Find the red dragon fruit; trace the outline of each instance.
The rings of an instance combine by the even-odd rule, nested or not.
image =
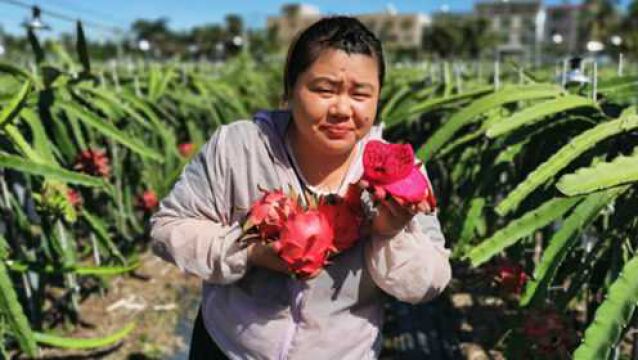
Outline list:
[[[528,279],[527,275],[524,271],[523,267],[519,264],[504,260],[496,266],[494,271],[496,280],[507,293],[520,294],[524,286]]]
[[[79,209],[81,206],[83,202],[82,196],[81,195],[77,190],[69,188],[67,191],[67,198],[69,202],[74,208]]]
[[[432,208],[436,207],[436,202],[431,185],[420,169],[421,164],[416,163],[412,147],[408,144],[391,144],[376,140],[371,140],[366,145],[363,156],[364,173],[361,184],[371,190],[375,199],[380,200],[389,195],[400,204],[418,204],[424,201]]]
[[[193,153],[195,149],[195,147],[193,143],[182,143],[178,145],[178,150],[181,156],[186,158],[190,157]]]
[[[318,210],[325,215],[334,232],[334,246],[337,252],[341,252],[353,246],[360,237],[360,228],[363,221],[363,211],[361,207],[360,197],[361,189],[355,185],[350,185],[348,192],[344,198],[336,197],[329,199],[322,199],[318,206]]]
[[[94,149],[86,149],[79,154],[75,160],[74,169],[81,172],[96,176],[100,176],[106,178],[110,177],[110,170],[109,159],[104,150]]]
[[[152,190],[147,190],[138,196],[137,200],[137,204],[138,208],[139,208],[145,212],[150,212],[154,210],[159,204],[158,198],[156,193]]]
[[[573,329],[571,329],[563,317],[554,308],[543,308],[530,311],[524,319],[522,327],[522,332],[526,338],[530,341],[530,349],[539,355],[543,355],[549,358],[554,358],[558,355],[567,355],[574,342]],[[558,358],[568,358],[568,356],[558,356]]]
[[[244,226],[245,231],[256,228],[262,240],[267,240],[277,238],[286,220],[292,215],[299,211],[299,207],[297,201],[286,196],[282,190],[267,191],[263,190],[264,194],[263,197],[252,205],[250,211],[248,218]]]
[[[330,253],[338,251],[333,244],[334,236],[334,230],[325,215],[316,209],[310,209],[303,212],[294,214],[286,220],[282,229],[279,240],[273,242],[273,248],[286,263],[291,272],[302,278],[309,277],[319,271],[326,263],[327,258]]]

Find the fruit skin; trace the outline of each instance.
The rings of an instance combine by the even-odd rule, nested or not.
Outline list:
[[[264,191],[262,198],[255,202],[251,207],[248,218],[244,226],[245,231],[256,228],[260,236],[260,239],[265,241],[275,239],[279,236],[281,230],[286,220],[292,215],[300,211],[298,203],[294,200],[286,196],[282,190],[276,190],[272,191]]]
[[[298,276],[304,278],[309,277],[317,273],[326,263],[328,255],[337,250],[334,246],[333,242],[334,238],[334,231],[326,216],[318,210],[314,209],[310,209],[306,211],[294,214],[286,220],[282,229],[279,240],[273,242],[273,248],[284,261],[288,265],[289,271]]]
[[[401,205],[410,204],[418,204],[425,201],[433,210],[436,206],[436,200],[430,183],[420,169],[422,164],[415,162],[413,148],[408,144],[391,144],[376,140],[372,140],[366,144],[363,156],[364,173],[362,177],[361,186],[368,188],[372,192],[374,200],[383,200],[389,195]]]
[[[305,209],[300,206],[295,193],[289,198],[282,190],[264,191],[264,196],[252,204],[246,221],[243,226],[244,231],[243,240],[255,240],[265,243],[271,243],[273,248],[287,265],[290,272],[301,278],[313,277],[326,264],[329,256],[350,248],[359,240],[361,225],[364,219],[361,198],[362,188],[352,183],[344,197],[333,195],[309,200],[310,206]]]
[[[346,194],[343,198],[339,197],[335,197],[330,199],[322,199],[318,206],[318,210],[325,215],[334,233],[334,246],[337,252],[341,252],[350,248],[356,244],[360,237],[360,231],[364,216],[360,198],[361,194],[361,189],[355,185],[350,185]]]
[[[178,145],[178,150],[181,156],[186,158],[190,157],[193,153],[195,149],[195,145],[192,143],[182,143]]]
[[[497,265],[494,271],[495,273],[496,280],[507,293],[520,294],[524,286],[528,279],[527,275],[524,271],[523,267],[519,264],[508,261],[503,261]]]
[[[137,204],[138,208],[139,208],[145,212],[150,212],[154,210],[159,205],[159,201],[156,193],[152,190],[147,190],[138,196],[137,200]]]

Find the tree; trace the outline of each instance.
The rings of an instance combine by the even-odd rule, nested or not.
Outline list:
[[[139,19],[134,22],[131,27],[137,41],[145,40],[149,42],[152,48],[153,53],[157,55],[174,55],[183,52],[184,48],[184,43],[178,34],[173,33],[168,26],[169,19],[163,17],[155,20]]]
[[[626,13],[622,21],[621,32],[622,44],[621,49],[634,57],[638,57],[638,0],[633,0],[629,5]]]
[[[580,43],[586,44],[587,42],[592,40],[607,43],[611,37],[617,33],[620,22],[620,16],[617,10],[618,0],[586,0],[583,5],[583,11],[581,15],[580,24],[581,24],[579,33],[582,41]]]
[[[232,37],[233,36],[242,35],[244,31],[244,27],[242,18],[238,15],[234,14],[230,14],[225,16],[225,25],[227,33]]]
[[[473,58],[477,58],[485,49],[489,49],[495,44],[496,38],[489,28],[489,21],[483,18],[472,16],[462,16],[450,14],[439,14],[431,26],[425,29],[422,43],[424,50],[437,55],[442,58],[448,58],[454,56],[463,56]]]

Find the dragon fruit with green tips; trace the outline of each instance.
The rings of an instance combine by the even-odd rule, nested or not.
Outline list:
[[[289,197],[281,190],[263,191],[263,196],[253,203],[243,227],[244,232],[243,241],[258,241],[270,244],[287,266],[291,273],[301,278],[311,277],[326,265],[329,257],[353,247],[360,238],[360,226],[363,221],[363,214],[361,202],[361,189],[352,183],[344,197],[334,195],[309,199],[306,209],[301,205],[299,196],[293,192]]]

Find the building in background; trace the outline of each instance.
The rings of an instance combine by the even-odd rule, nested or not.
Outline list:
[[[540,56],[540,44],[543,40],[546,15],[545,10],[540,0],[498,0],[494,1],[480,1],[475,4],[474,12],[480,17],[487,18],[490,22],[492,31],[497,35],[498,43],[496,50],[499,55],[513,55],[522,56],[527,59],[531,59]]]
[[[313,6],[304,4],[287,4],[282,6],[281,11],[281,15],[268,17],[266,27],[277,34],[277,41],[282,48],[287,48],[295,36],[300,30],[304,29],[322,17],[321,16],[319,9]]]
[[[441,34],[433,30],[436,25],[454,26],[458,27],[472,19],[481,19],[488,22],[490,42],[490,46],[480,46],[480,53],[489,56],[514,56],[522,60],[540,63],[543,55],[574,54],[583,50],[580,21],[584,6],[580,5],[565,4],[553,6],[544,5],[542,0],[481,0],[476,2],[471,12],[462,13],[450,12],[448,6],[443,6],[441,11],[430,15],[422,13],[398,13],[390,7],[384,12],[354,15],[379,36],[386,48],[420,51],[424,50],[424,38],[430,33]],[[268,17],[267,27],[276,32],[278,45],[286,49],[296,34],[325,15],[314,6],[302,4],[289,4],[283,6],[279,15]],[[459,56],[458,52],[453,54]]]
[[[390,9],[385,12],[358,15],[354,15],[380,38],[386,48],[397,49],[420,50],[424,27],[430,25],[430,19],[427,15],[420,13],[398,13]],[[276,30],[278,44],[286,49],[295,35],[323,16],[316,7],[299,4],[289,4],[282,7],[281,15],[267,18],[267,28]]]
[[[547,48],[556,53],[576,53],[584,48],[579,35],[579,21],[585,6],[578,4],[561,4],[563,5],[548,6],[546,10],[547,15],[546,22],[545,36],[544,41]]]
[[[423,29],[431,24],[431,20],[429,16],[421,13],[404,13],[400,14],[389,11],[384,13],[376,13],[359,15],[355,16],[378,36],[386,48],[413,50],[421,49],[422,43]]]

